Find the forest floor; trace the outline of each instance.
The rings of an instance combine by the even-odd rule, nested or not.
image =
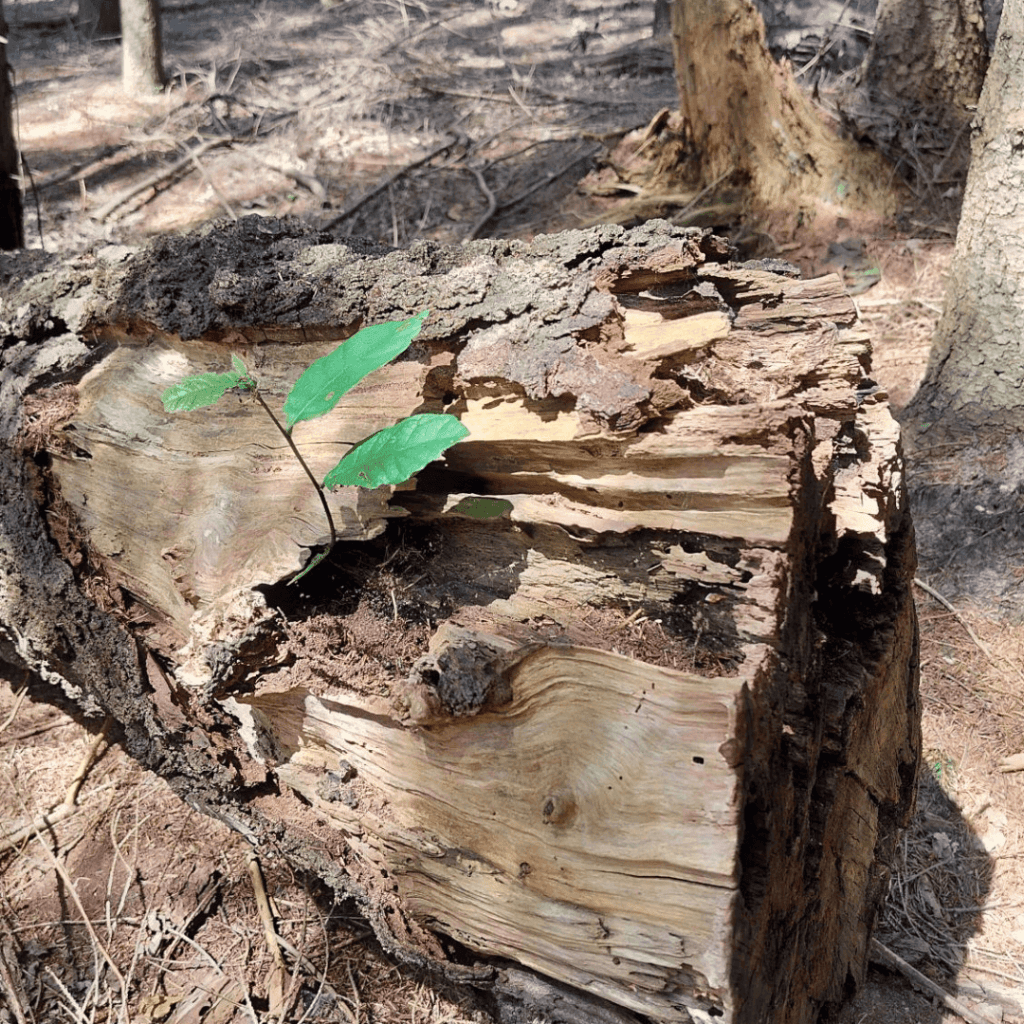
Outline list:
[[[899,413],[924,375],[952,252],[956,189],[902,189],[895,218],[849,214],[769,229],[744,221],[739,196],[699,196],[677,183],[667,192],[648,164],[634,176],[613,170],[661,108],[677,105],[670,45],[650,36],[650,3],[604,0],[337,0],[168,0],[163,6],[167,92],[142,102],[120,94],[118,46],[77,39],[64,0],[8,1],[9,59],[17,73],[18,131],[32,178],[27,214],[28,245],[68,253],[102,240],[131,244],[228,216],[287,215],[401,247],[416,237],[451,242],[485,236],[525,238],[605,220],[629,222],[654,216],[712,227],[742,244],[745,255],[781,255],[810,275],[842,273],[875,342],[874,371]],[[0,808],[24,821],[62,806],[39,840],[0,848],[0,994],[0,1021],[106,1021],[187,1022],[264,1021],[269,991],[282,982],[265,939],[243,839],[184,804],[159,780],[57,709],[21,700],[21,679],[0,680]],[[923,587],[918,591],[926,758],[917,814],[905,836],[877,938],[990,1020],[1024,1019],[1024,771],[1000,772],[1001,759],[1022,753],[1024,630],[987,607],[963,603],[953,611]],[[283,863],[263,867],[280,932],[304,957],[302,970],[283,982],[296,1019],[425,1024],[487,1020],[483,1011],[398,970],[384,958],[358,916],[315,898]],[[858,996],[837,1016],[840,1024],[937,1024],[962,1018],[875,964]]]

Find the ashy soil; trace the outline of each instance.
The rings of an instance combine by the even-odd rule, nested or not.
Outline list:
[[[651,3],[625,0],[261,0],[169,0],[164,5],[165,64],[172,84],[160,97],[129,100],[120,93],[118,45],[79,39],[69,19],[68,0],[8,1],[9,59],[17,74],[18,130],[31,178],[27,201],[28,245],[68,254],[100,240],[130,244],[223,217],[295,215],[332,230],[402,247],[417,238],[529,237],[606,220],[625,222],[656,216],[714,227],[754,255],[781,255],[810,275],[841,272],[875,341],[874,372],[899,411],[920,382],[941,308],[955,227],[955,187],[938,195],[917,182],[902,194],[896,222],[853,216],[808,222],[774,234],[744,220],[736,196],[699,196],[682,181],[667,183],[634,159],[657,112],[677,102],[668,40],[650,38]],[[51,811],[38,836],[0,847],[0,1021],[264,1021],[272,1008],[286,1008],[289,1020],[486,1023],[485,1011],[389,965],[352,908],[332,904],[277,862],[262,865],[278,930],[302,968],[282,976],[266,939],[244,838],[188,807],[97,732],[52,707],[27,703],[17,676],[0,681],[0,804],[4,831]],[[918,812],[904,839],[877,938],[945,990],[993,1021],[1024,1018],[1024,770],[1001,771],[1002,760],[1021,753],[1024,724],[1023,630],[982,607],[949,608],[921,588],[922,692],[926,752]],[[837,1019],[840,1024],[937,1024],[962,1018],[879,966]],[[350,626],[365,637],[368,658],[400,658],[417,631],[381,578]],[[819,82],[824,94],[844,83],[836,77]],[[926,567],[942,553],[922,551]]]

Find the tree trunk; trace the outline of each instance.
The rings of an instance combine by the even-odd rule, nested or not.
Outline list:
[[[672,6],[672,24],[681,113],[691,139],[691,149],[706,185],[723,182],[736,175],[749,194],[751,205],[761,211],[851,205],[883,211],[893,204],[886,185],[891,176],[876,154],[862,150],[828,130],[795,83],[787,66],[776,66],[765,45],[763,20],[749,0],[675,0]]]
[[[78,29],[87,39],[116,37],[121,34],[121,10],[119,0],[78,0],[75,22]]]
[[[1020,328],[1024,317],[1024,292],[1018,284],[1024,261],[1024,198],[1018,185],[1024,168],[1024,31],[1024,0],[1011,0],[1005,5],[991,65],[979,104],[969,173],[942,319],[937,330],[927,377],[911,408],[916,417],[952,430],[1020,429],[1021,390],[1024,385],[1024,347]]]
[[[981,0],[880,0],[872,43],[860,76],[874,101],[897,106],[918,120],[924,118],[958,130],[970,119],[970,111],[980,95],[988,58],[985,21]]]
[[[167,82],[163,67],[160,15],[158,0],[122,0],[122,82],[124,91],[131,96],[151,95],[162,90]]]
[[[901,483],[900,439],[883,394],[865,376],[869,344],[836,276],[800,282],[784,264],[733,264],[721,239],[654,221],[631,231],[609,226],[520,242],[420,243],[404,253],[253,217],[133,253],[115,246],[69,262],[9,264],[0,399],[0,576],[0,659],[32,672],[37,692],[64,692],[85,712],[116,716],[129,749],[191,801],[360,901],[383,944],[397,956],[489,991],[498,1005],[579,1021],[653,1020],[809,1024],[861,977],[891,849],[912,808],[919,752],[913,534]],[[410,351],[347,393],[330,417],[299,425],[294,438],[321,475],[351,442],[415,410],[454,413],[471,434],[402,488],[344,488],[329,497],[343,541],[298,587],[282,584],[328,535],[318,498],[284,444],[250,401],[229,397],[204,413],[167,415],[159,395],[188,372],[225,369],[240,354],[276,406],[301,370],[363,324],[402,318],[433,310]],[[477,519],[479,497],[502,500],[501,517]]]
[[[1019,502],[1024,351],[1020,328],[1024,317],[1024,293],[1018,285],[1024,261],[1024,203],[1019,185],[1024,166],[1024,0],[1007,0],[976,118],[970,166],[943,313],[937,329],[925,380],[904,415],[917,453],[913,466],[914,500],[928,526],[925,549],[934,554],[926,566],[929,580],[952,596],[970,599],[1020,620],[1022,581],[1017,571],[1024,534]]]
[[[19,156],[12,124],[12,89],[6,54],[6,43],[8,28],[0,1],[0,250],[12,250],[24,247],[24,237],[22,203],[19,181]]]

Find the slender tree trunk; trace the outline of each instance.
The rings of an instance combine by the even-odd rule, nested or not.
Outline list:
[[[705,185],[731,178],[747,190],[752,208],[768,210],[819,203],[827,205],[847,204],[875,208],[886,207],[888,174],[879,158],[838,137],[827,127],[798,88],[787,66],[776,65],[766,47],[763,19],[749,0],[676,0],[672,5],[672,26],[681,111]]]
[[[1024,288],[1020,284],[1024,258],[1024,196],[1021,189],[1024,161],[1024,0],[1010,0],[1005,4],[991,64],[979,103],[970,167],[943,317],[936,333],[931,364],[924,383],[910,410],[919,420],[951,429],[1001,426],[1014,430],[1019,427],[1024,383],[1024,341],[1020,332],[1024,317]]]
[[[166,83],[163,65],[160,16],[158,0],[122,0],[122,24],[123,88],[130,95],[146,95],[159,92]]]
[[[11,113],[12,91],[6,56],[7,25],[3,13],[2,4],[0,0],[0,250],[10,250],[24,247],[24,237],[21,193],[18,181],[18,152],[14,136]]]

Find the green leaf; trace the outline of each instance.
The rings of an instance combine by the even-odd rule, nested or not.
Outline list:
[[[477,496],[466,496],[454,506],[448,510],[449,514],[454,513],[465,515],[479,519],[486,519],[500,517],[513,510],[513,503],[505,499]]]
[[[418,414],[407,418],[372,435],[351,449],[325,477],[323,484],[328,490],[340,485],[352,485],[373,488],[386,484],[398,484],[404,482],[430,462],[439,457],[445,449],[466,437],[470,433],[455,417],[447,414]]]
[[[231,357],[233,366],[235,370],[240,376],[244,376],[248,375],[248,371],[243,361],[237,355],[233,353]]]
[[[333,409],[339,399],[367,375],[389,362],[405,351],[417,335],[430,311],[426,310],[406,321],[381,324],[367,327],[343,342],[332,352],[314,362],[298,379],[287,397],[283,407],[289,432],[296,423],[321,416]]]
[[[228,390],[237,385],[245,374],[245,368],[243,363],[243,373],[236,372],[216,373],[206,373],[187,377],[166,389],[161,396],[166,412],[190,411],[214,404]]]

